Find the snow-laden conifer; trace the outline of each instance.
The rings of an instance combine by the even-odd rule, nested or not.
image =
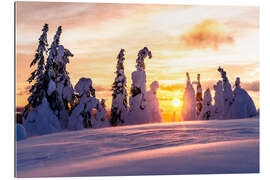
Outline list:
[[[159,87],[159,85],[158,81],[153,81],[150,86],[150,90],[145,93],[146,104],[149,115],[149,123],[154,123],[161,122],[162,118],[161,117],[161,113],[159,107],[159,102],[157,96],[157,91]]]
[[[223,90],[222,81],[220,80],[213,86],[215,91],[214,102],[215,102],[213,108],[213,118],[216,119],[223,119],[224,113],[224,99]]]
[[[31,62],[30,67],[38,63],[38,69],[32,73],[30,79],[29,77],[28,82],[31,82],[35,80],[35,84],[31,87],[30,92],[31,93],[28,99],[28,104],[25,108],[23,115],[23,125],[28,135],[28,136],[32,136],[46,134],[60,131],[61,129],[59,121],[57,117],[52,110],[48,103],[46,90],[47,90],[49,80],[47,75],[46,70],[44,73],[44,62],[45,56],[44,56],[48,46],[47,39],[48,26],[49,25],[45,24],[42,30],[43,32],[39,39],[39,45],[36,51],[35,57],[33,61]]]
[[[212,115],[213,110],[212,103],[212,98],[211,93],[209,87],[204,93],[203,101],[202,104],[202,108],[198,119],[201,120],[209,120],[213,118],[213,113]]]
[[[101,99],[101,100],[97,107],[96,114],[96,127],[94,128],[101,128],[108,127],[110,126],[110,122],[109,121],[107,118],[107,113],[106,108],[105,99]]]
[[[68,128],[71,130],[77,130],[85,128],[89,128],[94,126],[96,122],[95,118],[93,116],[93,108],[97,109],[97,107],[99,103],[97,99],[95,97],[95,90],[92,85],[92,80],[89,78],[81,78],[75,86],[75,93],[77,100],[78,98],[78,103],[73,110],[70,119],[69,117],[69,121]]]
[[[73,55],[68,49],[64,48],[64,46],[59,44],[60,42],[60,37],[62,30],[61,26],[59,26],[50,49],[49,50],[49,55],[47,61],[47,76],[49,81],[47,91],[48,99],[52,108],[57,116],[60,122],[62,129],[64,129],[68,127],[70,109],[73,99],[73,88],[70,81],[69,74],[66,69],[66,66],[69,62],[69,57],[73,57]]]
[[[182,119],[185,120],[193,120],[197,119],[196,116],[196,107],[195,92],[191,82],[190,79],[189,73],[187,71],[186,75],[187,79],[186,81],[186,85],[183,98],[183,105],[181,115],[182,113]]]
[[[129,122],[127,123],[134,124],[138,124],[145,123],[149,122],[149,119],[146,107],[145,97],[144,97],[146,90],[146,81],[145,66],[144,61],[146,57],[152,58],[152,55],[150,50],[146,47],[145,47],[139,51],[137,60],[136,61],[136,71],[132,72],[132,76],[131,95],[129,99],[129,101],[130,107],[128,117],[129,115]]]
[[[233,119],[246,118],[254,116],[256,116],[258,113],[252,99],[249,95],[245,89],[241,88],[240,83],[240,79],[241,78],[237,77],[235,83],[235,88],[233,92],[234,96],[234,101],[231,107],[231,111],[232,117]]]
[[[57,97],[57,99],[60,108],[58,110],[59,114],[58,115],[61,126],[64,130],[68,125],[70,108],[73,100],[73,88],[70,81],[69,74],[66,69],[66,64],[69,63],[69,59],[70,55],[72,57],[73,55],[69,50],[64,48],[64,46],[60,45],[57,50],[57,55],[53,63],[53,71],[55,76],[50,81],[50,83],[55,83],[56,89],[55,89]]]
[[[30,67],[35,66],[33,65],[38,64],[37,69],[32,72],[31,75],[27,81],[30,83],[34,81],[36,82],[31,86],[30,90],[30,95],[28,98],[28,103],[25,107],[23,114],[23,115],[26,119],[28,113],[31,109],[36,107],[41,104],[42,100],[45,95],[45,88],[44,73],[45,59],[44,55],[46,55],[47,48],[48,44],[47,40],[48,24],[44,24],[42,31],[42,34],[39,38],[39,44],[37,49],[36,50],[35,56],[33,60],[30,65]]]
[[[223,90],[224,104],[224,108],[223,119],[231,119],[231,107],[233,103],[234,99],[233,92],[231,86],[231,85],[226,74],[226,72],[223,68],[219,67],[218,70],[220,73],[223,80]]]
[[[112,96],[111,115],[110,119],[110,123],[114,126],[116,126],[120,124],[124,124],[127,117],[128,108],[127,101],[126,81],[126,77],[124,71],[124,65],[123,63],[125,59],[124,55],[125,51],[124,49],[121,49],[117,57],[118,62],[117,60],[116,73],[115,71],[116,75],[114,82],[112,86],[112,92],[113,90]]]
[[[62,28],[63,27],[59,26],[54,36],[53,41],[49,49],[48,56],[45,68],[45,77],[46,85],[45,89],[47,90],[47,98],[51,108],[53,111],[57,116],[58,119],[59,117],[59,111],[61,108],[61,106],[58,100],[56,88],[55,79],[56,75],[53,66],[54,59],[56,59],[57,55],[57,48],[59,47],[60,37],[60,36],[62,32]]]
[[[62,26],[59,26],[57,29],[56,33],[53,39],[53,43],[52,41],[50,48],[49,49],[49,53],[46,64],[45,68],[47,72],[51,67],[52,67],[54,59],[56,58],[57,54],[57,49],[59,45],[60,41],[60,37],[62,32]]]
[[[196,99],[196,114],[198,118],[202,109],[202,89],[200,79],[200,74],[197,74],[197,84]]]

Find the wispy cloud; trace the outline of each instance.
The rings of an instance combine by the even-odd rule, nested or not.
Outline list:
[[[255,81],[251,82],[241,82],[241,87],[249,91],[259,92],[260,86],[260,85],[259,81]]]
[[[172,84],[168,85],[160,84],[160,90],[168,91],[172,91],[181,90],[179,89],[183,90],[185,88],[185,84],[183,83],[175,83],[177,84]]]
[[[218,49],[220,45],[227,44],[231,44],[235,41],[234,40],[233,36],[227,32],[226,27],[226,26],[213,19],[206,19],[208,20],[204,20],[198,24],[197,24],[191,29],[180,36],[181,43],[188,48],[195,48],[208,49],[206,48]]]
[[[29,91],[31,87],[30,85],[27,86],[23,88],[19,88],[17,91],[16,89],[16,95],[21,96],[30,94]]]
[[[96,91],[111,91],[111,89],[107,87],[100,85],[95,85],[94,87]]]

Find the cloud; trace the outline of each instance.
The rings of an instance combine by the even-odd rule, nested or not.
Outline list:
[[[160,84],[160,89],[166,91],[175,91],[180,89],[184,89],[185,88],[185,84],[183,83],[175,83],[177,84],[172,84],[168,85]]]
[[[184,46],[188,48],[194,49],[198,48],[203,49],[213,48],[211,49],[217,50],[221,45],[226,44],[230,44],[234,43],[234,39],[233,36],[228,33],[227,28],[225,25],[220,23],[215,20],[211,19],[206,19],[208,20],[203,20],[201,23],[197,24],[191,29],[180,36],[180,40],[183,45]]]
[[[24,88],[19,88],[17,92],[16,91],[16,95],[20,96],[25,95],[31,94],[29,92],[29,91],[31,87],[31,85],[27,85],[29,86],[25,86]]]
[[[94,85],[95,90],[98,91],[111,91],[111,89],[100,85]]]
[[[250,91],[259,92],[260,86],[260,85],[259,81],[254,81],[252,82],[241,82],[241,87],[248,91]]]
[[[175,98],[169,97],[159,97],[159,99],[158,97],[159,101],[171,101]]]
[[[250,82],[241,82],[241,87],[247,91],[250,91],[259,92],[260,86],[260,85],[259,81],[252,81]],[[168,85],[160,84],[160,90],[167,91],[173,91],[184,90],[185,88],[185,84],[183,83],[176,83]],[[208,87],[210,90],[214,90],[213,87],[217,82],[219,80],[208,80],[206,81],[201,81],[201,84],[204,92]],[[196,85],[193,81],[193,85],[194,89],[196,89]],[[232,89],[234,86],[234,82],[230,82],[232,86]]]

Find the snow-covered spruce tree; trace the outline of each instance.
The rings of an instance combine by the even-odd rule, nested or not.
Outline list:
[[[215,103],[214,102],[213,113],[213,119],[223,119],[224,113],[224,99],[223,90],[222,81],[220,80],[216,83],[217,84],[213,86],[215,91],[214,101]]]
[[[183,105],[181,115],[182,113],[182,119],[185,120],[193,120],[197,119],[196,116],[196,107],[195,92],[193,87],[191,83],[189,74],[187,71],[186,76],[187,78],[186,85],[183,98]]]
[[[75,86],[75,91],[78,101],[78,103],[73,110],[69,120],[68,128],[71,130],[78,130],[80,129],[93,127],[96,123],[96,121],[93,116],[93,108],[97,108],[97,107],[99,103],[97,99],[95,97],[95,90],[92,86],[92,80],[89,78],[81,78]]]
[[[129,101],[130,107],[128,117],[128,124],[135,124],[148,123],[149,119],[148,114],[146,108],[146,104],[144,95],[146,91],[146,81],[145,66],[144,61],[146,57],[152,58],[152,55],[150,50],[146,47],[145,47],[139,51],[137,60],[136,61],[137,65],[136,66],[136,71],[132,72],[132,76],[131,95]]]
[[[197,84],[196,99],[196,114],[198,118],[202,109],[202,89],[200,79],[200,74],[197,74]]]
[[[72,103],[74,94],[73,93],[73,88],[70,81],[69,74],[66,70],[66,64],[69,63],[69,56],[73,57],[73,55],[69,50],[64,48],[64,46],[60,45],[57,50],[57,56],[53,63],[53,67],[54,75],[52,79],[50,81],[49,86],[50,87],[55,87],[55,89],[53,88],[48,88],[48,95],[52,92],[56,91],[57,102],[59,103],[58,115],[61,126],[64,130],[68,125],[70,108]],[[50,86],[52,84],[54,85]]]
[[[201,111],[198,119],[201,120],[209,120],[213,118],[213,114],[212,99],[211,93],[209,87],[204,93],[202,108],[202,110]]]
[[[159,106],[159,102],[157,96],[156,96],[159,85],[158,81],[153,81],[150,86],[150,90],[145,93],[146,105],[149,115],[149,121],[150,123],[154,123],[161,122],[161,120],[162,120],[160,111]]]
[[[234,101],[233,91],[232,90],[231,85],[227,77],[226,72],[222,69],[224,68],[219,67],[218,70],[220,73],[223,80],[223,90],[224,104],[224,108],[223,119],[231,119],[232,115],[231,114],[231,107]]]
[[[107,112],[106,110],[105,99],[101,99],[101,101],[98,105],[96,113],[96,128],[100,128],[109,127],[110,125],[110,123],[108,119],[107,118]]]
[[[59,26],[54,37],[53,41],[50,46],[47,61],[45,67],[45,83],[46,87],[45,88],[47,93],[46,96],[48,100],[49,104],[51,108],[57,116],[58,119],[59,117],[59,115],[60,103],[58,102],[57,93],[55,90],[56,89],[56,85],[54,82],[55,77],[55,73],[53,69],[53,62],[54,60],[57,56],[57,48],[59,47],[60,37],[62,30],[61,26]]]
[[[61,32],[61,25],[58,29],[56,34],[54,38],[54,42],[52,44],[49,52],[49,56],[47,61],[49,82],[47,92],[48,98],[51,106],[55,112],[60,122],[62,129],[64,129],[68,127],[70,109],[73,99],[74,94],[73,93],[73,88],[70,81],[69,74],[66,70],[66,64],[69,63],[69,57],[71,57],[74,55],[67,49],[65,49],[63,45],[59,45],[59,40]]]
[[[232,118],[234,119],[241,118],[246,118],[254,116],[256,116],[258,113],[252,99],[247,92],[247,91],[240,87],[240,79],[241,78],[237,77],[235,83],[235,88],[233,92],[234,96],[234,101],[231,107]]]
[[[126,77],[124,71],[124,67],[123,63],[125,59],[124,54],[125,50],[123,49],[121,49],[117,57],[117,60],[118,58],[116,69],[117,67],[116,73],[115,71],[116,75],[114,82],[112,86],[112,92],[113,90],[112,97],[111,114],[110,118],[110,122],[112,126],[116,126],[120,124],[124,124],[127,117],[128,108],[127,101],[126,81]]]
[[[24,118],[26,118],[30,110],[36,107],[42,103],[42,100],[45,95],[45,90],[44,92],[45,87],[44,83],[44,71],[45,59],[44,55],[46,54],[48,44],[47,40],[48,24],[43,25],[42,33],[43,32],[39,39],[39,44],[35,54],[35,56],[33,60],[30,65],[30,67],[34,66],[37,62],[38,64],[37,69],[32,72],[31,75],[27,81],[30,83],[33,81],[35,81],[34,85],[30,88],[30,95],[28,98],[28,103],[25,107],[23,113]]]
[[[60,40],[60,36],[62,32],[62,28],[60,25],[57,29],[56,33],[53,39],[53,41],[49,49],[49,53],[46,64],[45,68],[46,72],[46,74],[51,72],[48,70],[50,70],[53,64],[53,60],[56,58],[57,54],[57,49],[59,45]]]
[[[31,64],[31,66],[35,65],[38,61],[38,69],[32,73],[30,78],[28,80],[29,82],[36,81],[34,85],[31,87],[30,92],[31,94],[28,99],[28,104],[25,108],[23,115],[23,124],[28,136],[41,135],[60,131],[61,129],[58,119],[51,109],[47,100],[46,92],[47,84],[48,83],[46,73],[44,73],[44,52],[46,52],[47,42],[47,36],[48,26],[46,23],[42,29],[43,33],[39,39],[39,45],[35,55],[35,58]]]

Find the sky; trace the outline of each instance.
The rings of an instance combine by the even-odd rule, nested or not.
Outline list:
[[[27,104],[28,91],[30,84],[26,81],[35,67],[30,69],[30,64],[34,57],[42,27],[45,23],[49,23],[48,40],[50,45],[58,26],[62,25],[62,33],[60,39],[60,43],[74,54],[67,67],[73,87],[81,77],[87,77],[92,79],[96,94],[98,99],[105,98],[108,110],[111,105],[112,98],[111,86],[114,81],[118,54],[121,48],[125,49],[126,53],[124,65],[127,78],[127,90],[130,91],[131,81],[131,73],[136,70],[135,66],[138,51],[146,46],[152,51],[153,59],[145,59],[147,82],[147,89],[153,80],[159,81],[160,87],[157,94],[164,121],[172,121],[173,112],[176,112],[176,119],[180,118],[182,102],[186,78],[185,73],[189,71],[192,81],[196,81],[197,74],[200,73],[203,91],[209,88],[214,97],[213,85],[222,78],[216,68],[220,66],[224,68],[233,87],[236,77],[241,77],[241,86],[246,89],[254,101],[257,108],[259,107],[259,7],[251,6],[211,6],[140,4],[115,4],[93,3],[64,3],[42,2],[16,2],[16,106],[21,107]],[[180,99],[180,106],[174,106],[175,99]]]

